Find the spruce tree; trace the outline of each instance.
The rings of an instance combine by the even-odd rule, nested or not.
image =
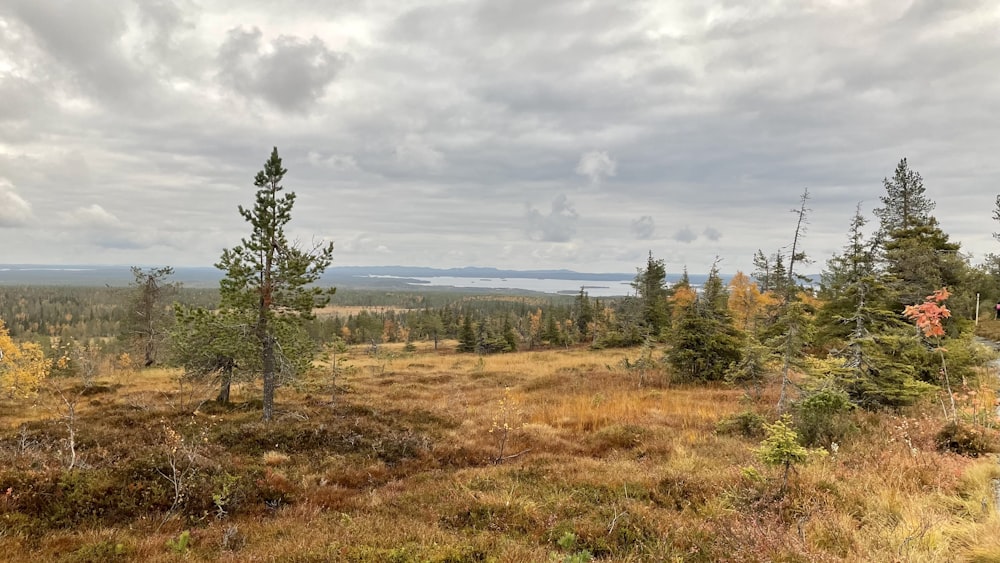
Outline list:
[[[459,331],[459,343],[457,351],[464,353],[472,353],[476,352],[477,346],[477,335],[470,314],[466,313],[463,318]]]
[[[930,387],[915,379],[916,370],[911,362],[904,360],[899,352],[919,347],[920,343],[913,332],[891,308],[893,301],[885,281],[893,279],[876,271],[874,244],[864,238],[863,228],[867,221],[861,213],[859,204],[850,225],[847,243],[842,252],[830,258],[824,272],[821,293],[826,300],[816,317],[818,342],[831,350],[831,357],[841,362],[827,364],[826,375],[832,376],[836,383],[847,392],[852,402],[865,408],[898,407],[912,403]]]
[[[586,338],[590,329],[590,325],[594,320],[594,308],[591,303],[588,294],[582,286],[574,302],[575,325],[582,339]]]
[[[797,215],[796,229],[794,233],[787,273],[781,268],[780,254],[777,255],[774,271],[776,285],[776,291],[782,299],[781,311],[772,330],[778,330],[778,336],[773,341],[782,359],[781,375],[782,380],[778,402],[776,408],[779,413],[783,412],[786,401],[789,397],[791,383],[790,374],[793,367],[801,369],[804,367],[804,348],[811,334],[810,309],[799,297],[800,288],[797,282],[806,279],[797,273],[794,265],[808,262],[806,255],[801,249],[802,238],[804,237],[808,211],[806,204],[809,198],[809,193],[807,188],[800,197],[800,206],[791,211]]]
[[[936,205],[926,194],[921,175],[910,168],[905,158],[898,164],[893,178],[884,180],[885,194],[881,198],[883,206],[874,211],[880,221],[879,236],[882,265],[886,273],[892,275],[889,286],[897,294],[892,308],[900,313],[905,306],[919,302],[927,295],[942,287],[948,287],[954,296],[952,304],[960,310],[971,309],[975,292],[965,288],[969,271],[967,260],[960,253],[960,245],[949,240],[949,236],[941,229],[936,218],[930,215]]]
[[[639,269],[632,286],[636,291],[640,304],[640,323],[647,337],[659,338],[661,331],[668,326],[670,315],[667,299],[669,295],[666,286],[666,273],[664,261],[660,259],[654,259],[650,251],[647,261],[646,267]]]
[[[897,165],[893,179],[885,178],[883,182],[886,193],[879,198],[884,206],[874,210],[881,223],[881,230],[884,235],[889,235],[894,231],[900,229],[908,229],[926,224],[936,204],[926,196],[922,176],[917,172],[909,168],[907,159],[903,157]]]
[[[665,358],[677,374],[686,379],[713,381],[723,380],[731,365],[740,363],[743,343],[741,333],[735,328],[733,320],[728,310],[728,296],[719,274],[717,264],[713,264],[705,283],[702,293],[679,319],[670,335],[671,346]]]

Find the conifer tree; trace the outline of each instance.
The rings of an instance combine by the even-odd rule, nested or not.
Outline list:
[[[741,359],[742,335],[735,327],[728,309],[728,298],[716,264],[712,266],[704,286],[702,294],[697,297],[695,302],[679,319],[670,335],[671,348],[666,353],[667,362],[684,378],[711,381],[717,381],[723,379],[731,365],[739,363]]]
[[[878,272],[875,263],[875,244],[865,239],[863,229],[867,222],[858,205],[850,225],[847,243],[842,252],[830,258],[824,272],[821,293],[826,300],[816,317],[817,341],[831,350],[832,363],[825,364],[825,370],[848,395],[853,403],[866,408],[899,407],[912,403],[930,387],[915,379],[916,371],[911,362],[903,359],[901,352],[919,347],[920,343],[913,332],[891,308],[891,294],[885,282],[891,278]]]
[[[902,311],[904,306],[919,301],[926,295],[941,287],[948,287],[955,296],[951,303],[960,310],[970,309],[974,292],[965,290],[969,269],[967,261],[960,253],[960,245],[949,240],[949,236],[942,230],[936,218],[930,215],[936,205],[926,194],[921,175],[910,168],[905,158],[899,162],[892,180],[886,178],[883,182],[886,192],[881,198],[883,206],[874,211],[880,221],[879,236],[882,263],[886,273],[893,276],[888,285],[896,294],[893,310]]]
[[[909,168],[907,159],[903,158],[898,163],[892,180],[885,178],[883,182],[886,193],[879,198],[884,206],[875,210],[875,214],[880,220],[882,233],[887,236],[899,229],[908,229],[926,224],[936,204],[926,196],[922,176],[917,172]]]
[[[574,302],[575,325],[580,334],[582,340],[588,336],[591,324],[594,320],[594,308],[584,287],[582,287]]]
[[[459,332],[459,344],[456,351],[466,353],[472,353],[476,352],[477,346],[477,337],[470,314],[465,313]]]
[[[135,346],[143,357],[143,365],[147,367],[152,366],[157,360],[160,345],[168,335],[171,318],[168,300],[177,292],[178,284],[167,281],[174,271],[172,267],[147,268],[131,267],[134,280],[130,286],[132,291],[126,318],[123,323],[123,337],[126,342]]]
[[[774,270],[776,282],[782,284],[775,287],[782,300],[781,312],[773,329],[777,329],[778,336],[772,340],[782,358],[781,375],[782,379],[777,407],[778,413],[782,413],[789,395],[791,383],[790,374],[793,367],[803,368],[804,348],[808,340],[811,328],[809,307],[799,299],[800,288],[797,282],[806,279],[798,275],[795,264],[807,262],[806,254],[801,250],[801,243],[805,233],[808,210],[806,204],[809,198],[809,193],[807,188],[800,197],[800,206],[792,211],[797,217],[787,272],[777,269],[781,264],[780,260],[776,261]]]
[[[314,307],[325,305],[332,291],[313,286],[332,261],[333,244],[319,244],[308,250],[303,250],[287,239],[284,228],[291,221],[295,192],[285,192],[281,182],[287,172],[275,147],[264,167],[255,177],[256,196],[253,208],[238,207],[240,214],[251,226],[251,235],[234,248],[225,250],[216,266],[226,274],[220,283],[222,307],[254,312],[253,332],[260,346],[263,387],[263,419],[268,422],[273,417],[275,391],[278,384],[278,355],[276,333],[281,323],[289,322],[294,324],[311,317]]]
[[[640,321],[643,331],[648,337],[659,338],[661,331],[668,326],[670,316],[667,299],[669,295],[666,286],[666,273],[664,261],[660,259],[654,259],[650,251],[647,261],[646,267],[639,269],[636,277],[632,284],[637,293],[641,308]]]
[[[254,319],[248,312],[229,309],[212,312],[202,308],[191,309],[175,305],[175,323],[171,332],[172,351],[175,361],[184,368],[186,377],[196,380],[215,378],[220,386],[216,401],[221,404],[229,404],[231,384],[238,375],[259,373],[260,356],[250,330]]]

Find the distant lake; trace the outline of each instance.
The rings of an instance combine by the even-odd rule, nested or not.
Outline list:
[[[431,286],[505,290],[525,290],[555,294],[564,294],[573,295],[577,294],[582,285],[590,297],[602,297],[619,296],[635,294],[630,281],[604,281],[561,279],[512,278],[478,278],[441,276],[430,277],[369,276],[377,278],[419,280],[409,283],[415,287],[424,287]]]

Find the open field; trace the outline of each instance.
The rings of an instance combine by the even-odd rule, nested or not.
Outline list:
[[[320,317],[340,317],[345,318],[351,315],[356,315],[365,312],[372,314],[377,314],[383,312],[405,312],[411,309],[399,307],[393,307],[389,306],[381,307],[363,306],[357,305],[353,306],[343,305],[328,305],[314,310],[314,314]]]
[[[415,353],[387,344],[376,358],[358,346],[340,358],[335,390],[329,366],[279,391],[277,420],[266,426],[260,422],[258,390],[251,386],[236,387],[231,408],[214,405],[210,386],[178,385],[177,372],[163,369],[112,373],[84,392],[75,380],[54,380],[75,411],[49,386],[33,404],[0,405],[0,550],[7,561],[584,561],[588,557],[619,561],[1000,561],[1000,522],[991,480],[1000,477],[996,458],[971,459],[935,451],[933,436],[942,423],[933,405],[902,415],[855,414],[858,431],[834,453],[802,466],[782,495],[779,471],[761,464],[754,452],[761,438],[715,432],[721,418],[752,408],[770,417],[777,389],[767,388],[756,403],[735,387],[671,386],[659,372],[625,368],[638,351],[549,350],[482,357],[454,354],[449,342],[439,352],[420,342]],[[73,429],[75,460],[66,440]]]

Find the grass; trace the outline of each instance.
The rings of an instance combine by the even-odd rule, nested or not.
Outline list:
[[[98,382],[104,392],[79,397],[75,420],[78,467],[68,472],[65,406],[48,390],[32,404],[4,404],[0,410],[0,455],[9,462],[0,468],[0,549],[8,561],[425,561],[558,561],[586,551],[600,561],[994,561],[1000,559],[1000,523],[992,487],[1000,472],[995,458],[968,458],[936,451],[934,437],[942,423],[933,405],[902,414],[854,414],[859,431],[835,453],[799,468],[786,495],[779,495],[780,474],[758,462],[753,450],[760,440],[714,431],[722,418],[751,409],[769,417],[777,391],[769,387],[758,404],[733,387],[670,385],[667,378],[622,367],[635,351],[548,350],[483,357],[453,354],[454,343],[418,344],[416,353],[386,344],[375,358],[354,347],[341,362],[335,394],[326,367],[279,391],[277,421],[261,424],[253,385],[236,386],[231,407],[215,406],[210,386],[178,386],[176,372],[165,368],[110,375]],[[497,464],[501,437],[506,454],[520,454]],[[52,384],[71,389],[77,382],[59,379]]]

